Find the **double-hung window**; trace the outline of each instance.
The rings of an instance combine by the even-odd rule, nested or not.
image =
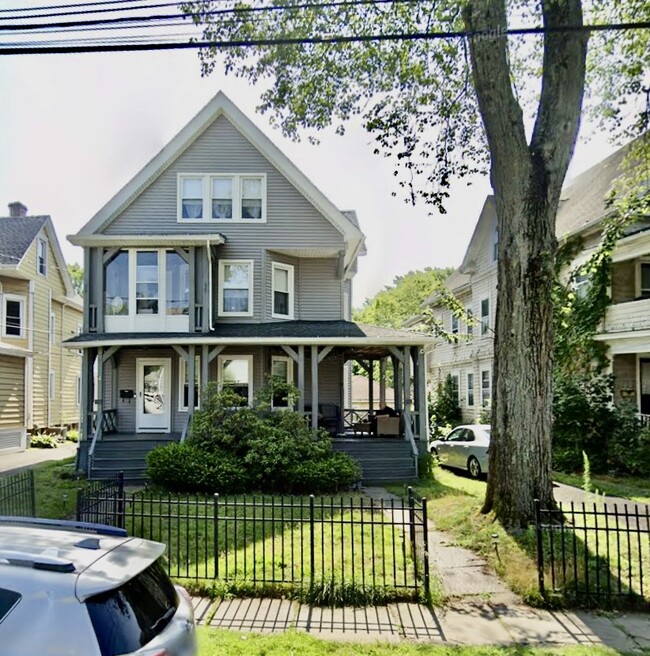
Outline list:
[[[466,334],[470,339],[473,335],[473,331],[474,327],[473,320],[473,312],[471,308],[467,307],[466,310]]]
[[[47,272],[47,242],[45,239],[39,238],[37,244],[37,272],[39,275],[46,276]]]
[[[490,370],[482,370],[481,373],[481,402],[483,406],[491,401],[491,375]]]
[[[459,332],[459,321],[458,316],[452,313],[451,316],[451,333],[454,334],[458,334]]]
[[[2,335],[5,337],[18,338],[25,338],[25,301],[24,297],[10,294],[4,294]]]
[[[159,289],[158,266],[158,251],[137,251],[136,256],[136,314],[159,314]]]
[[[474,407],[474,377],[473,373],[467,373],[467,407]]]
[[[177,190],[178,198],[178,222],[245,222],[257,223],[266,221],[266,174],[202,174],[179,174]]]
[[[490,303],[489,298],[481,300],[481,335],[485,335],[489,333],[490,325]]]
[[[292,319],[294,315],[294,266],[274,262],[272,265],[272,280],[273,304],[272,317],[279,318]]]
[[[179,395],[179,411],[188,411],[189,388],[188,375],[189,373],[186,359],[182,357],[179,360],[179,368],[180,372],[179,379],[180,384]],[[200,408],[200,359],[197,355],[195,358],[195,363],[194,404],[194,408]]]
[[[460,401],[460,397],[459,378],[458,374],[450,374],[451,384],[451,390],[452,396],[456,404],[459,405]]]
[[[639,266],[640,271],[639,272],[639,292],[638,296],[642,299],[650,298],[650,262],[641,262]]]
[[[253,396],[252,371],[253,371],[253,356],[247,355],[220,355],[218,358],[218,367],[219,385],[221,389],[230,389],[247,401],[248,405],[252,404]]]
[[[253,260],[219,260],[219,295],[218,310],[220,316],[253,316],[253,309],[252,293],[253,289]]]
[[[283,383],[289,384],[293,383],[293,370],[294,366],[293,361],[290,357],[280,356],[273,356],[271,373],[273,378],[278,380]],[[289,403],[285,390],[274,390],[272,398],[272,407],[275,409],[288,409]]]

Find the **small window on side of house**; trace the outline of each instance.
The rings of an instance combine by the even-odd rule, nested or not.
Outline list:
[[[474,377],[473,373],[467,373],[467,407],[474,407]]]
[[[460,405],[460,395],[459,378],[459,374],[450,374],[451,382],[451,389],[452,395],[455,401],[456,405]]]
[[[643,299],[650,298],[650,262],[640,262],[640,292],[639,296]]]
[[[473,313],[472,309],[468,307],[466,310],[466,333],[468,337],[472,337],[474,328],[473,319]]]
[[[458,334],[459,332],[459,322],[458,317],[454,314],[452,312],[451,319],[451,333],[454,334]]]
[[[292,319],[294,315],[294,266],[274,262],[272,265],[272,294],[273,300],[272,317],[279,318]]]
[[[203,219],[203,199],[204,195],[203,188],[203,178],[199,176],[195,177],[186,176],[181,178],[180,184],[181,190],[181,218],[185,220],[199,220]]]
[[[47,274],[47,243],[45,239],[39,238],[37,244],[37,272],[39,275],[46,276]]]
[[[491,375],[490,370],[482,370],[481,373],[481,400],[483,406],[491,401]]]
[[[485,335],[489,333],[490,325],[490,303],[489,298],[481,300],[481,335]]]
[[[24,297],[17,296],[5,293],[4,298],[2,336],[4,337],[17,338],[21,339],[25,337],[25,301]]]

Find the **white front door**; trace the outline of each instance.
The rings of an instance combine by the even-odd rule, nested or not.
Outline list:
[[[136,428],[138,432],[170,432],[170,419],[171,401],[170,396],[171,358],[138,358],[137,363],[137,397]]]

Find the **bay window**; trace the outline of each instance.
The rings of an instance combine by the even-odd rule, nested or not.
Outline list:
[[[158,314],[159,309],[158,300],[159,287],[158,282],[158,253],[154,251],[138,251],[136,254],[136,314]]]

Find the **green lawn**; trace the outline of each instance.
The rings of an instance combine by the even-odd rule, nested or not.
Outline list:
[[[243,633],[199,627],[198,631],[200,656],[392,656],[538,656],[547,655],[578,656],[612,656],[618,652],[608,648],[591,646],[554,648],[536,648],[519,645],[507,646],[457,647],[438,645],[403,643],[395,644],[381,643],[361,644],[347,641],[343,643],[318,639],[297,631],[289,631],[280,634],[266,635]]]
[[[76,480],[74,473],[74,457],[63,460],[43,463],[33,467],[35,482],[36,516],[40,517],[61,519],[75,517],[77,491],[86,485],[85,480]]]

